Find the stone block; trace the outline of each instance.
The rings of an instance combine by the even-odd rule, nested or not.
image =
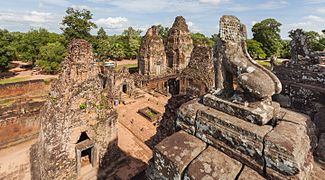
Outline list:
[[[277,173],[280,177],[283,176],[294,176],[299,179],[307,176],[307,172],[310,167],[311,143],[309,138],[307,134],[307,130],[305,126],[299,124],[286,121],[279,121],[276,127],[269,133],[265,137],[265,143],[264,156],[266,163],[266,171],[268,175],[273,176],[277,176]],[[297,113],[297,117],[293,119],[301,119]]]
[[[210,180],[217,179],[222,180],[231,179],[235,179],[242,167],[242,164],[234,159],[233,159],[216,149],[211,146],[210,146],[200,154],[189,166],[184,176],[184,179],[192,180],[197,179],[203,179]]]
[[[205,106],[199,103],[197,98],[196,100],[192,100],[184,104],[178,109],[177,114],[176,126],[181,129],[193,135],[195,134],[195,129],[194,124],[195,126],[195,121],[198,110],[206,108],[205,107]]]
[[[238,180],[265,180],[265,178],[258,173],[252,169],[246,166],[245,166],[241,173],[240,174],[238,178]]]
[[[181,179],[184,171],[187,166],[206,148],[206,144],[202,141],[194,136],[190,135],[184,131],[180,131],[166,138],[161,142],[155,146],[154,153],[154,168],[159,171],[159,176],[163,179]]]
[[[251,167],[255,170],[262,172],[263,168],[264,160],[262,156],[263,154],[263,138],[266,134],[272,130],[272,126],[260,126],[256,125],[214,109],[210,108],[206,108],[205,110],[200,110],[198,113],[196,123],[196,136],[211,145],[217,148],[229,156],[236,159],[241,162]]]
[[[256,105],[256,107],[251,107],[238,104],[227,101],[217,97],[216,96],[211,94],[208,94],[203,97],[203,104],[226,113],[237,117],[249,122],[259,125],[263,125],[267,123],[273,118],[274,114],[274,108],[273,106],[263,105]]]

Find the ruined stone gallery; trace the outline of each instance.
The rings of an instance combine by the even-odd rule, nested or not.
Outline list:
[[[218,38],[213,48],[206,43],[194,43],[189,28],[184,17],[178,15],[165,37],[161,37],[158,26],[151,26],[143,36],[137,59],[137,69],[106,66],[96,60],[91,43],[83,39],[74,39],[69,43],[66,56],[62,64],[62,68],[57,78],[51,81],[36,80],[0,85],[0,98],[14,97],[20,100],[10,106],[0,108],[0,179],[146,179],[150,180],[173,179],[181,180],[208,179],[279,179],[318,180],[325,179],[325,68],[320,63],[325,58],[325,53],[312,51],[307,42],[305,33],[299,30],[294,31],[290,44],[292,60],[281,64],[274,62],[267,68],[259,64],[249,55],[246,42],[247,38],[246,26],[235,16],[225,15],[220,18]],[[45,93],[35,95],[39,90]]]

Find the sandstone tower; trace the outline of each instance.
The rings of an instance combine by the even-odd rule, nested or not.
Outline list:
[[[193,43],[190,32],[187,25],[185,20],[182,16],[178,16],[175,20],[173,24],[173,25],[169,31],[167,41],[166,50],[168,66],[170,68],[172,68],[173,72],[181,72],[188,65],[193,47]]]
[[[164,44],[162,39],[158,33],[158,30],[156,26],[151,26],[153,27],[149,28],[146,34],[143,39],[140,49],[138,60],[139,73],[143,75],[156,76],[158,76],[166,73],[167,69],[167,63],[165,49]]]
[[[182,71],[181,76],[181,93],[186,94],[197,97],[205,94],[211,90],[214,86],[215,82],[215,77],[213,61],[212,54],[212,48],[205,44],[196,44],[192,52],[190,60],[188,66]]]
[[[91,46],[86,40],[76,39],[71,42],[68,48],[68,55],[63,63],[62,71],[58,79],[52,87],[49,98],[40,115],[41,124],[41,128],[38,142],[32,150],[32,169],[33,179],[63,179],[92,178],[99,174],[104,174],[106,166],[113,164],[110,161],[110,153],[117,145],[117,130],[116,126],[117,114],[108,102],[106,96],[103,92],[104,87],[99,68],[96,64],[93,55]]]

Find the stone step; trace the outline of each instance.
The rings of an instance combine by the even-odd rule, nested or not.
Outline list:
[[[274,127],[267,125],[261,126],[248,122],[236,117],[207,106],[202,107],[198,102],[193,102],[182,106],[178,113],[179,115],[176,124],[182,124],[178,121],[184,121],[188,126],[179,126],[185,130],[189,128],[194,129],[195,136],[233,158],[248,166],[261,174],[266,172],[269,178],[279,178],[290,177],[302,179],[308,176],[311,162],[311,149],[313,142],[313,128],[309,117],[305,115],[281,108],[277,114],[277,125]],[[194,118],[194,110],[198,110]]]
[[[206,148],[206,144],[199,139],[183,131],[180,131],[166,138],[161,142],[155,146],[153,156],[154,164],[153,168],[159,172],[160,179],[182,179],[183,175],[185,169],[192,161],[195,158]]]
[[[252,106],[252,107],[239,104],[228,101],[211,94],[208,94],[203,97],[203,104],[210,107],[221,111],[233,116],[235,116],[242,119],[243,120],[259,125],[264,125],[266,124],[274,117],[275,107],[271,105],[269,105],[262,103],[262,102]]]

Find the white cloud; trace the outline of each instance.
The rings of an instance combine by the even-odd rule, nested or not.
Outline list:
[[[308,15],[310,16],[306,16],[302,18],[306,21],[306,23],[310,22],[317,23],[321,23],[325,21],[325,18],[323,17],[312,15]]]
[[[309,15],[299,19],[301,20],[295,23],[285,23],[281,29],[282,29],[283,37],[287,37],[290,30],[299,29],[297,28],[302,29],[306,31],[315,31],[321,33],[322,29],[324,29],[323,23],[324,25],[325,21],[325,18],[323,17],[313,15]]]
[[[325,7],[321,8],[317,8],[316,11],[317,12],[323,14],[325,14]]]
[[[95,23],[99,26],[101,26],[105,28],[106,29],[118,29],[123,28],[127,26],[128,19],[124,17],[107,17],[109,18],[104,19],[106,18],[101,18],[95,21]]]
[[[43,4],[53,5],[58,6],[67,7],[71,5],[72,4],[68,1],[70,0],[41,0],[40,3]]]
[[[20,22],[39,23],[44,23],[51,22],[55,19],[54,18],[53,14],[49,13],[33,11],[21,12],[17,12],[9,11],[7,12],[0,12],[0,21],[13,22]]]
[[[204,3],[214,5],[219,5],[221,3],[229,1],[227,0],[197,0],[201,3]]]
[[[88,6],[84,5],[71,5],[72,8],[81,10],[84,9],[90,10],[92,9]]]
[[[200,30],[198,26],[196,26],[196,24],[190,21],[188,21],[187,24],[189,28],[190,31],[194,33],[200,32]]]
[[[284,0],[270,0],[262,3],[256,4],[253,6],[249,6],[236,3],[231,5],[228,9],[235,12],[249,11],[262,10],[271,10],[283,8],[289,5],[288,1]]]
[[[108,5],[125,10],[129,12],[141,12],[139,13],[152,12],[203,12],[208,8],[214,8],[219,7],[220,4],[224,2],[228,2],[230,0],[89,0],[87,1],[96,2],[105,3]]]

